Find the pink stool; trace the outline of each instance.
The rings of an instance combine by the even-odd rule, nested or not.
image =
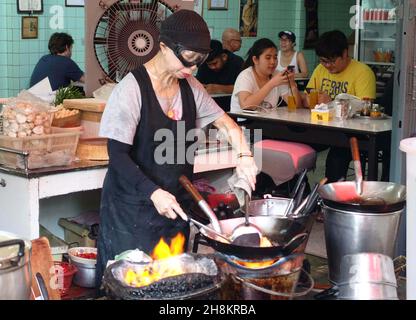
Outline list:
[[[277,186],[290,180],[304,169],[310,170],[315,168],[316,160],[316,151],[310,146],[300,143],[290,142],[275,140],[262,140],[254,144],[254,154],[257,155],[261,152],[262,156],[261,171],[269,175]]]

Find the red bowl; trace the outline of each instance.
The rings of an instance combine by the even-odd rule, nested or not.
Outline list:
[[[55,281],[54,285],[56,285],[59,291],[61,296],[65,296],[68,292],[68,291],[72,284],[72,280],[74,275],[78,270],[75,265],[70,264],[66,262],[62,262],[56,261],[54,262],[55,270]]]

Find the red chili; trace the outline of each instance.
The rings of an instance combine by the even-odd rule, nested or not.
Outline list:
[[[94,259],[94,261],[97,257],[97,254],[93,252],[89,253],[78,253],[75,255],[81,258],[90,259]]]

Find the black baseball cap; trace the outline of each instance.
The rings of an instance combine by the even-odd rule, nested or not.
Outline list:
[[[212,50],[209,54],[207,60],[206,58],[206,62],[209,62],[213,60],[225,52],[224,50],[221,42],[217,40],[211,40],[210,45],[211,50]]]
[[[296,37],[294,33],[290,31],[286,31],[288,30],[279,32],[278,37],[281,38],[285,35],[290,41],[291,39],[291,42],[295,43],[296,41]]]

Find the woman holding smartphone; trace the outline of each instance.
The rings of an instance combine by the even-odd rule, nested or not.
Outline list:
[[[243,70],[237,78],[231,99],[231,111],[241,111],[241,109],[254,109],[258,107],[277,107],[280,96],[287,104],[292,92],[298,106],[302,103],[301,97],[294,79],[294,73],[286,69],[280,72],[275,71],[277,64],[277,46],[269,39],[263,38],[256,41],[248,52],[248,56],[243,66]]]

